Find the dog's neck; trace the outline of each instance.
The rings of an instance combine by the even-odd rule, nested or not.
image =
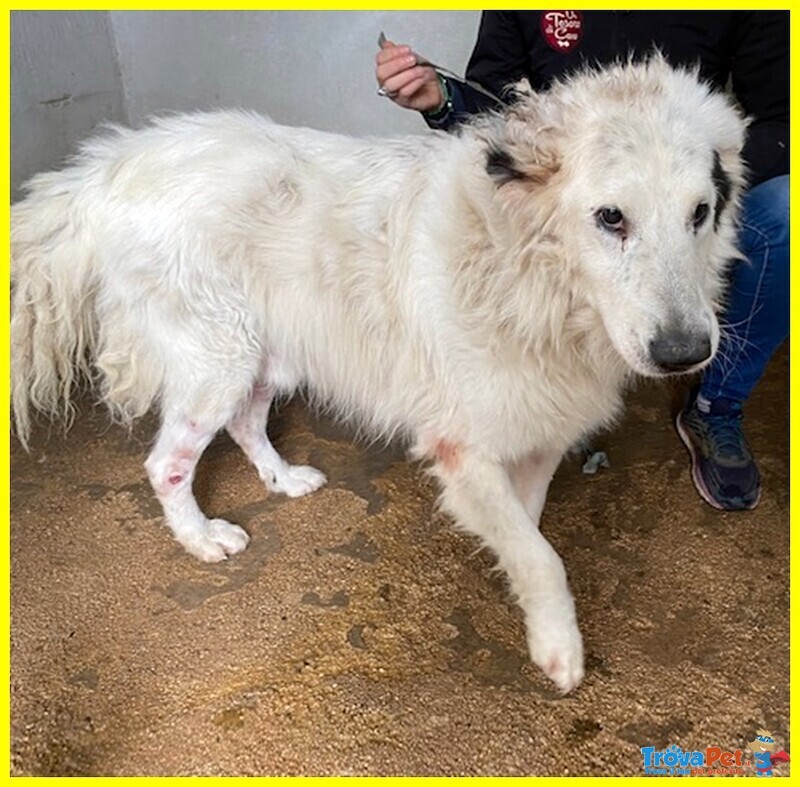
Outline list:
[[[539,351],[568,345],[574,350],[595,353],[600,350],[596,337],[606,337],[601,318],[591,301],[591,296],[576,264],[566,256],[563,245],[550,222],[522,225],[522,217],[514,212],[497,192],[496,186],[468,169],[451,198],[457,218],[440,230],[447,248],[448,263],[453,270],[457,301],[465,316],[484,326],[493,326],[504,338]]]

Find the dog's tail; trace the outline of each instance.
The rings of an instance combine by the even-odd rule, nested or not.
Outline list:
[[[96,346],[96,328],[93,304],[97,277],[91,232],[78,198],[78,188],[67,173],[48,173],[36,177],[27,186],[29,195],[11,209],[11,397],[16,434],[27,449],[31,428],[31,409],[39,410],[53,418],[63,418],[68,424],[73,415],[72,395],[80,379],[91,377],[91,360]]]

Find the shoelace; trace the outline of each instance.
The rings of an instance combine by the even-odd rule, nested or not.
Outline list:
[[[708,434],[716,455],[749,461],[750,457],[744,444],[741,429],[742,415],[717,415],[701,414],[708,427]]]

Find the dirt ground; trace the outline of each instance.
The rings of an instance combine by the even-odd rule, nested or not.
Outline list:
[[[745,411],[747,433],[762,470],[764,489],[759,508],[749,513],[719,513],[700,501],[689,479],[688,457],[669,420],[681,389],[646,385],[630,396],[626,420],[598,441],[613,465],[592,477],[581,474],[579,458],[565,459],[551,487],[542,527],[566,562],[588,654],[586,679],[574,693],[561,698],[527,659],[521,619],[487,553],[435,511],[436,489],[420,467],[406,461],[402,450],[354,446],[349,430],[312,416],[298,400],[282,407],[269,426],[276,445],[291,461],[315,464],[331,479],[328,487],[299,501],[268,495],[243,456],[226,436],[215,440],[200,466],[195,488],[205,512],[242,524],[253,537],[247,552],[221,565],[200,565],[170,539],[142,468],[155,422],[144,419],[130,436],[87,407],[65,440],[59,430],[37,432],[30,456],[15,445],[12,452],[12,773],[43,775],[286,774],[461,775],[642,774],[641,746],[744,749],[758,728],[768,728],[789,751],[788,698],[788,351],[782,350]]]

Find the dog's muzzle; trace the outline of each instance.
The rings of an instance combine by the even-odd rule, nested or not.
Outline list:
[[[661,371],[667,373],[674,373],[686,371],[709,359],[712,352],[711,338],[707,332],[690,332],[673,330],[671,331],[659,331],[649,345],[650,361]]]

